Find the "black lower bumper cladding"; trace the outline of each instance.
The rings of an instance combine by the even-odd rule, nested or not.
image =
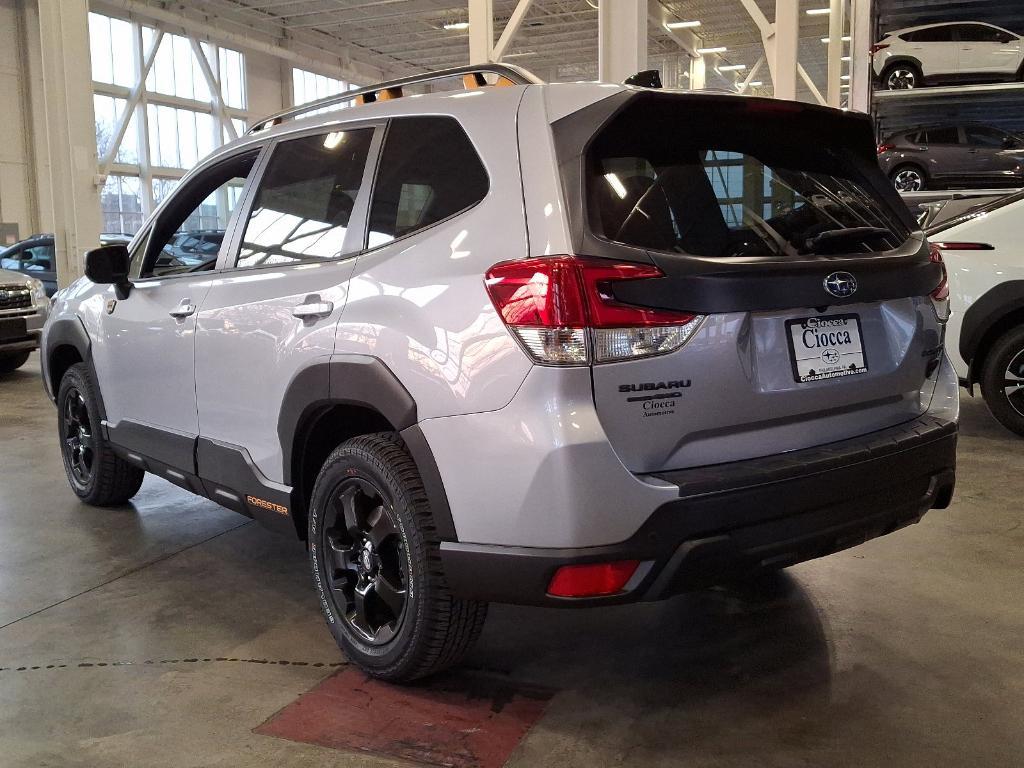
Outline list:
[[[659,507],[633,537],[617,545],[576,549],[549,549],[450,543],[441,544],[445,574],[453,593],[462,598],[537,605],[588,606],[661,599],[686,591],[831,554],[919,521],[929,509],[948,507],[954,490],[957,423],[926,415],[910,422],[846,441],[770,457],[656,474],[658,478],[679,486],[679,498]],[[562,565],[637,559],[643,564],[625,592],[607,597],[574,599],[552,597],[546,593],[552,575]]]

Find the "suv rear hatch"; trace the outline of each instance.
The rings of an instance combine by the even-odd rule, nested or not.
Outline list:
[[[930,295],[944,283],[944,272],[876,164],[873,133],[867,117],[791,102],[712,95],[625,91],[554,122],[553,129],[570,219],[583,293],[591,292],[590,340],[595,404],[606,432],[625,466],[640,473],[722,463],[831,443],[913,419],[928,408],[941,353],[942,325]]]

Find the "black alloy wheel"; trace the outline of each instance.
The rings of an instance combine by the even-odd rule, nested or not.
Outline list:
[[[74,482],[83,487],[88,486],[93,474],[93,468],[95,457],[95,445],[88,408],[85,397],[79,389],[72,387],[66,390],[61,417],[64,455]]]
[[[360,477],[353,477],[342,481],[335,490],[332,501],[325,513],[320,544],[328,565],[326,571],[329,597],[337,614],[351,633],[364,643],[379,646],[391,641],[400,628],[406,612],[408,578],[404,545],[394,517],[394,511],[380,490],[368,480]]]
[[[1009,405],[1024,419],[1024,350],[1020,350],[1011,360],[1004,371],[1003,392]]]
[[[887,90],[911,90],[920,86],[920,75],[917,69],[911,65],[897,64],[890,69],[884,79],[885,86]]]
[[[993,342],[985,354],[981,367],[979,380],[983,397],[991,412],[1002,425],[1024,437],[1024,327],[1016,327],[1007,331]]]

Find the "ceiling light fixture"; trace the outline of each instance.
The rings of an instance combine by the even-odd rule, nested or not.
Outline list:
[[[806,11],[806,15],[811,16],[821,16],[830,14],[830,8],[821,8],[809,9]]]
[[[750,87],[759,87],[763,86],[763,81],[753,81],[747,84],[749,88]]]
[[[469,21],[461,21],[459,22],[447,22],[442,25],[445,30],[465,30],[469,28]]]
[[[719,71],[742,71],[747,69],[747,65],[743,64],[733,64],[729,65],[723,65],[718,67]]]
[[[849,42],[852,38],[849,36],[844,36],[840,38],[842,42]],[[827,44],[830,42],[830,38],[828,37],[821,38],[821,42]]]
[[[697,20],[693,20],[691,21],[681,21],[667,22],[664,26],[668,29],[672,30],[676,29],[695,28],[701,26],[701,22]]]
[[[850,79],[850,75],[841,75],[841,78],[839,78],[843,81],[849,81]]]
[[[697,47],[696,52],[701,55],[723,53],[727,51],[727,47],[723,46],[716,46],[718,47],[698,48]]]

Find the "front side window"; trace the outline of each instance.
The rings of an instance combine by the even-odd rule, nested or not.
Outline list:
[[[999,29],[985,25],[979,24],[964,24],[957,27],[959,38],[961,42],[975,42],[1004,43],[1009,42],[1010,38],[1007,33]]]
[[[393,120],[389,127],[377,175],[371,207],[368,246],[373,248],[427,227],[475,205],[486,196],[489,185],[488,176],[473,146],[462,127],[453,118],[433,117],[411,117]]]
[[[55,250],[54,246],[51,242],[50,244],[38,244],[25,248],[21,255],[21,269],[30,272],[50,272],[55,271],[54,258],[55,260]]]
[[[346,255],[345,243],[351,217],[360,188],[373,134],[372,127],[305,137],[283,142],[276,148],[260,184],[256,199],[246,225],[236,266],[241,268],[286,264],[311,259],[331,259]],[[360,249],[357,243],[351,250]]]
[[[185,186],[177,190],[160,213],[147,242],[144,259],[138,277],[158,277],[210,270],[215,267],[219,249],[232,214],[240,201],[245,184],[254,166],[258,150],[219,163],[188,182]],[[215,243],[216,247],[200,247],[201,243]]]
[[[1003,144],[1009,137],[1007,135],[995,130],[983,127],[968,127],[965,131],[967,143],[972,146],[991,148],[1002,148]]]
[[[703,118],[666,100],[628,108],[594,139],[586,161],[586,189],[590,230],[607,240],[647,249],[713,257],[780,256],[794,257],[809,254],[869,252],[894,249],[908,236],[906,228],[858,169],[858,162],[837,136],[835,142],[814,144],[814,119],[780,123],[770,111],[762,117],[714,115],[710,109]]]

